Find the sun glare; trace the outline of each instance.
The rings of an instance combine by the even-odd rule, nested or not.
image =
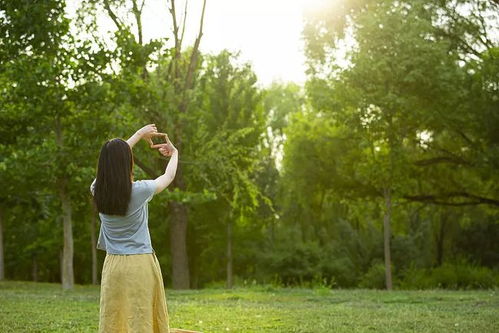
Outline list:
[[[336,0],[298,0],[298,1],[304,10],[319,10],[324,8],[329,4]]]
[[[250,62],[261,84],[267,85],[276,80],[302,83],[306,81],[304,47],[302,37],[304,13],[309,10],[315,11],[325,7],[337,0],[217,0],[207,2],[202,41],[200,47],[203,52],[210,53],[217,53],[224,49],[236,52],[240,50],[240,60]],[[165,1],[159,0],[146,1],[143,13],[143,26],[144,40],[169,37],[170,29],[168,24],[170,17]],[[193,44],[199,28],[199,17],[202,1],[190,1],[187,19],[187,27],[185,37],[185,46]],[[103,12],[100,18],[102,35],[115,29],[113,21]],[[68,0],[69,7],[74,12],[78,6],[78,0]],[[183,0],[179,0],[176,7],[183,8]]]

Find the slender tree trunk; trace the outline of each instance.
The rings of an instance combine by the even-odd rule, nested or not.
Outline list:
[[[65,175],[60,175],[57,180],[58,193],[62,208],[63,230],[64,244],[63,249],[62,268],[61,277],[63,289],[72,289],[74,285],[73,256],[72,214],[71,203],[68,188],[68,177]],[[56,136],[55,139],[57,146],[60,151],[63,151],[64,147],[64,138],[60,118],[56,116],[55,123],[55,132]]]
[[[269,224],[268,235],[272,249],[274,248],[275,234],[275,229],[274,218],[271,218]]]
[[[172,202],[171,205],[173,209],[173,214],[170,235],[170,240],[172,259],[172,280],[174,289],[188,289],[190,286],[188,260],[186,243],[187,225],[188,220],[187,209],[184,205],[176,202]]]
[[[37,282],[38,282],[38,263],[36,254],[33,254],[32,257],[32,281]]]
[[[227,254],[226,252],[227,260],[227,278],[226,287],[230,290],[233,286],[233,269],[232,238],[232,220],[230,217],[227,222],[227,250],[226,248]]]
[[[184,204],[173,201],[170,204],[173,214],[171,221],[170,234],[170,241],[172,260],[172,283],[174,289],[188,289],[190,286],[190,281],[189,266],[187,250],[187,236],[188,214],[187,208]],[[177,170],[174,185],[181,190],[185,190],[181,165],[179,163]]]
[[[63,234],[64,240],[62,274],[62,285],[63,289],[72,289],[74,286],[73,255],[73,245],[72,222],[72,214],[70,198],[67,189],[67,179],[63,177],[59,181],[59,195],[62,206],[63,218]]]
[[[0,207],[0,281],[4,280],[5,278],[5,272],[4,257],[4,253],[3,234],[3,209],[4,208]]]
[[[96,213],[94,205],[92,201],[92,198],[90,198],[91,212],[91,221],[90,226],[91,240],[91,244],[92,266],[92,284],[96,285],[97,283],[98,285],[97,272],[97,259],[96,238]]]
[[[301,240],[304,243],[306,243],[307,239],[307,228],[305,220],[303,217],[303,213],[300,219],[300,222]]]
[[[200,253],[197,242],[193,242],[192,247],[190,247],[191,253],[189,257],[189,263],[190,269],[189,273],[190,277],[190,288],[197,289],[199,288],[199,267],[198,262]],[[195,230],[191,229],[190,232],[190,236],[192,236],[192,239],[196,240],[197,239],[197,235]],[[194,255],[191,254],[194,253]]]
[[[63,270],[64,272],[63,266],[64,268],[63,261],[63,250],[60,250],[59,253],[60,270],[60,279],[62,282],[63,278]]]
[[[186,114],[190,100],[188,91],[194,87],[194,77],[198,64],[199,46],[203,32],[203,28],[206,0],[204,0],[200,20],[200,25],[197,37],[193,45],[190,58],[185,76],[180,72],[182,59],[181,55],[183,32],[180,34],[179,26],[177,22],[175,4],[175,0],[171,0],[169,10],[171,14],[173,23],[173,32],[175,44],[175,48],[174,57],[168,68],[168,76],[174,87],[175,93],[180,97],[177,108],[181,114]],[[171,202],[170,205],[173,211],[172,222],[170,230],[170,241],[172,257],[172,277],[174,289],[186,289],[190,287],[190,281],[189,266],[186,240],[187,242],[188,209],[184,204],[176,202]],[[177,169],[174,186],[183,192],[186,188],[184,182],[181,163]],[[182,153],[182,141],[183,137],[181,121],[175,125],[175,140],[177,140],[177,149]]]
[[[385,204],[384,225],[384,250],[385,268],[385,272],[386,286],[387,290],[392,290],[392,284],[391,261],[391,255],[390,244],[391,230],[390,226],[391,222],[391,188],[385,188],[384,191]]]
[[[442,265],[443,261],[444,242],[445,236],[445,231],[447,219],[445,212],[444,211],[441,215],[439,230],[436,238],[437,246],[437,255],[436,262],[438,267]]]

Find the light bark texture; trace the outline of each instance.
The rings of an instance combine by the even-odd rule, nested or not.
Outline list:
[[[74,286],[73,253],[74,253],[73,246],[72,219],[72,209],[68,186],[68,177],[65,175],[59,175],[57,179],[57,185],[59,200],[61,204],[63,225],[63,249],[61,275],[62,285],[63,289],[72,289]],[[57,116],[55,125],[56,143],[59,150],[64,150],[64,141],[61,123],[60,119]]]
[[[391,199],[392,201],[391,192],[391,188],[385,188],[384,193],[385,203],[384,226],[384,250],[385,268],[385,272],[386,286],[387,290],[392,290],[392,283],[391,260],[390,238],[391,236]]]
[[[232,222],[230,219],[227,223],[227,276],[227,281],[226,285],[229,290],[233,287],[233,258],[232,237]]]
[[[67,179],[63,177],[60,181],[59,195],[62,207],[63,227],[63,234],[64,240],[62,264],[62,285],[63,289],[72,289],[74,286],[74,281],[73,258],[74,253],[73,244],[72,221],[72,213],[71,204],[68,191],[67,190]]]
[[[4,280],[5,278],[5,271],[4,252],[3,233],[3,209],[4,208],[0,207],[0,281]]]
[[[171,202],[170,206],[173,212],[173,216],[171,220],[170,233],[170,240],[172,260],[172,283],[174,289],[188,289],[190,286],[190,281],[187,250],[186,241],[188,217],[187,207],[186,206],[176,202]]]

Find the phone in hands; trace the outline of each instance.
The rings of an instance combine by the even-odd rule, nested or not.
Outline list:
[[[173,145],[170,141],[167,134],[165,133],[154,133],[148,140],[151,148],[154,149],[158,149],[159,152],[164,156],[172,156],[174,149]]]
[[[148,139],[151,148],[159,148],[166,144],[169,144],[170,142],[167,134],[165,133],[155,133]]]

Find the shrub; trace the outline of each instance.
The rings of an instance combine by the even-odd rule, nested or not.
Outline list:
[[[374,262],[366,273],[364,274],[359,283],[359,287],[363,288],[374,289],[383,289],[386,287],[385,278],[385,267],[383,263]]]
[[[280,280],[285,286],[292,285],[302,284],[306,281],[311,281],[317,273],[321,271],[320,266],[321,250],[316,243],[309,242],[311,243],[300,243],[293,247],[279,249],[267,257],[267,268],[272,275],[278,274]]]
[[[401,287],[405,289],[423,289],[434,288],[457,289],[485,289],[499,287],[499,273],[485,267],[476,266],[465,262],[459,263],[445,263],[441,266],[433,269],[420,269],[410,268],[404,272],[404,276],[401,282]]]
[[[308,242],[290,245],[285,243],[277,247],[266,255],[262,266],[265,271],[266,280],[275,285],[290,286],[298,286],[315,288],[318,287],[351,287],[356,286],[358,273],[354,264],[346,251],[341,251],[334,247],[321,248],[316,242]]]

